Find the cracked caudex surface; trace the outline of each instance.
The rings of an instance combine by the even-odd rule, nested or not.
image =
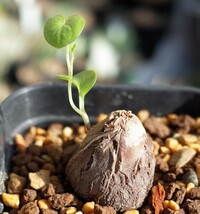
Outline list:
[[[104,120],[91,128],[88,133],[85,139],[78,150],[70,160],[66,167],[66,173],[67,179],[77,194],[84,199],[89,200],[93,200],[97,203],[114,207],[116,211],[124,211],[140,207],[144,201],[152,185],[153,181],[155,165],[155,159],[153,151],[153,147],[149,139],[143,126],[137,117],[129,111],[121,110],[113,112]]]

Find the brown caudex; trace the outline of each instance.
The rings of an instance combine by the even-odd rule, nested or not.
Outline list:
[[[143,203],[149,191],[152,186],[155,166],[155,159],[153,151],[153,146],[149,139],[143,126],[138,118],[129,111],[119,110],[113,112],[105,119],[90,129],[85,139],[77,151],[70,160],[66,167],[66,176],[75,192],[81,197],[86,200],[93,200],[101,205],[112,206],[117,211],[124,211],[139,208]]]

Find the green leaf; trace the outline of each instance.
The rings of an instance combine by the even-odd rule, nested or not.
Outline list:
[[[49,19],[45,24],[44,29],[44,36],[47,42],[53,46],[57,48],[61,48],[66,46],[70,44],[75,40],[76,40],[81,33],[85,25],[85,21],[81,16],[75,15],[70,16],[67,18],[63,17],[65,16],[58,15],[54,17]]]
[[[75,75],[72,77],[71,77],[67,75],[58,75],[58,78],[62,79],[66,81],[71,81],[77,88],[79,92],[79,94],[83,99],[87,93],[88,93],[95,83],[97,78],[96,72],[92,70],[86,70],[81,72],[80,72]]]
[[[84,96],[88,93],[95,83],[97,78],[96,72],[92,70],[86,70],[81,72],[80,72],[73,76],[73,82],[76,86],[78,89],[79,93],[82,98],[84,98]]]
[[[74,84],[71,76],[67,75],[57,75],[57,77],[61,79],[66,81],[70,81]]]

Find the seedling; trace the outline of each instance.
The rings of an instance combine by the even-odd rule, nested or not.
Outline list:
[[[82,118],[86,127],[90,128],[90,123],[88,115],[85,110],[85,96],[91,89],[95,83],[97,78],[95,71],[91,70],[85,70],[73,75],[73,71],[74,55],[76,47],[75,41],[79,36],[84,28],[85,24],[85,21],[82,16],[74,15],[67,17],[59,15],[52,18],[51,18],[45,23],[44,30],[44,36],[47,42],[51,45],[56,48],[61,48],[66,47],[66,57],[67,71],[68,71],[67,75],[58,75],[58,79],[59,78],[68,82],[68,96],[69,102],[71,106]],[[78,91],[79,100],[78,107],[74,102],[72,92],[72,84],[76,87]]]

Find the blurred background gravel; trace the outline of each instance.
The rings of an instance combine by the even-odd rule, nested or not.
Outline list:
[[[44,22],[50,17],[59,14],[65,15],[80,14],[84,16],[86,20],[86,26],[82,35],[77,42],[76,58],[74,68],[76,73],[85,68],[93,69],[97,71],[98,79],[98,83],[121,84],[142,84],[171,85],[183,85],[199,87],[200,83],[199,63],[200,59],[200,0],[127,0],[123,1],[117,0],[75,0],[71,1],[67,0],[1,0],[0,5],[0,102],[16,89],[20,87],[41,82],[54,81],[58,81],[54,75],[66,73],[65,60],[65,49],[57,50],[48,45],[45,41],[43,35],[43,30]]]

